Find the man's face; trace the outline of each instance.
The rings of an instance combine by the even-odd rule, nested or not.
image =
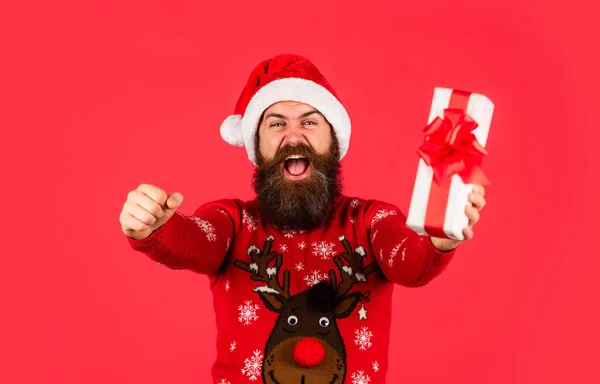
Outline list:
[[[332,143],[332,132],[331,125],[319,111],[309,105],[297,102],[287,101],[274,104],[264,112],[258,130],[260,156],[266,161],[272,161],[279,150],[287,146],[294,147],[302,144],[311,148],[316,154],[323,155],[327,153]],[[310,175],[311,165],[304,161],[288,161],[284,164],[284,176],[290,180],[301,180]]]
[[[332,127],[322,114],[309,105],[296,102],[280,102],[269,107],[263,114],[256,137],[257,161],[258,166],[254,176],[254,185],[261,214],[275,226],[282,229],[311,229],[319,226],[327,219],[335,200],[341,192],[341,179],[338,142],[332,132]]]

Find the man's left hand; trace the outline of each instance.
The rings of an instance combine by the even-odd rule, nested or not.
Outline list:
[[[474,185],[472,192],[468,195],[468,201],[473,205],[465,207],[465,212],[469,220],[467,227],[462,230],[466,241],[472,239],[474,235],[473,227],[480,220],[480,211],[486,206],[485,193],[485,188],[481,185]],[[439,238],[431,236],[431,240],[432,244],[441,251],[448,251],[453,249],[459,245],[463,240],[458,240],[447,238]]]

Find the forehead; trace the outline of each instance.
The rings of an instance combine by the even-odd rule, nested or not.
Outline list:
[[[282,101],[271,105],[264,111],[264,115],[267,115],[269,113],[278,113],[284,115],[292,117],[295,115],[300,115],[304,113],[310,111],[317,109],[308,104],[303,103],[294,101]]]

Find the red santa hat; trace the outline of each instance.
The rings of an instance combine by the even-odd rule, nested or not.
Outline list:
[[[222,138],[227,142],[236,146],[245,146],[250,160],[256,165],[255,142],[255,136],[259,121],[264,111],[273,104],[282,101],[294,101],[307,104],[318,110],[331,124],[336,135],[340,149],[340,159],[344,157],[348,149],[351,130],[351,122],[347,112],[331,86],[314,64],[304,57],[293,54],[281,54],[263,61],[251,73],[249,79],[236,104],[233,115],[226,118],[220,128]]]

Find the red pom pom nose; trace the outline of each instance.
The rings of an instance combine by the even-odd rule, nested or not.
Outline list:
[[[308,337],[302,339],[297,342],[293,350],[293,358],[300,366],[309,368],[317,365],[324,359],[325,355],[325,351],[321,343],[317,339]]]

